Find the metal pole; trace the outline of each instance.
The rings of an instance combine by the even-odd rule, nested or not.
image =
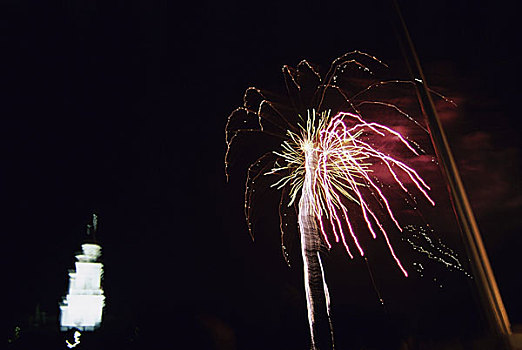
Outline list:
[[[415,83],[418,97],[423,113],[426,117],[431,140],[445,177],[454,211],[462,233],[477,286],[482,299],[484,310],[491,330],[495,336],[502,338],[505,343],[511,332],[511,327],[483,242],[453,156],[432,99],[417,55],[399,7],[396,0],[393,0],[399,20],[402,34],[401,47],[411,75]]]

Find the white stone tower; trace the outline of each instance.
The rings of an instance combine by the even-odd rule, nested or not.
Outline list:
[[[75,270],[70,270],[69,275],[69,292],[60,305],[61,316],[60,317],[60,326],[62,331],[74,328],[84,331],[93,331],[101,325],[105,297],[101,284],[103,273],[103,264],[97,261],[101,255],[101,246],[94,242],[82,244],[82,253],[76,256]],[[97,222],[97,218],[95,214],[93,216],[93,225],[88,225],[88,234],[93,228],[93,237],[96,230]]]

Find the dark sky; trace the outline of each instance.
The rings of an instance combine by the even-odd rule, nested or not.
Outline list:
[[[356,49],[373,54],[405,71],[399,47],[388,18],[392,15],[388,2],[328,2],[306,1],[276,4],[243,2],[189,2],[183,5],[165,1],[5,1],[1,28],[4,33],[2,73],[2,162],[1,173],[2,221],[9,297],[8,316],[11,325],[27,317],[37,303],[51,315],[67,288],[67,269],[73,267],[73,256],[83,239],[92,212],[99,214],[99,238],[104,250],[107,319],[119,324],[140,325],[148,335],[157,318],[179,332],[194,327],[220,329],[242,349],[307,347],[307,329],[300,267],[287,268],[280,251],[276,212],[277,194],[267,191],[266,209],[260,210],[259,239],[252,244],[242,216],[244,171],[237,167],[226,185],[223,166],[225,119],[241,102],[243,91],[251,85],[270,90],[280,90],[284,84],[280,70],[283,64],[295,65],[303,58],[324,67],[343,53]],[[521,68],[515,56],[519,41],[514,8],[509,2],[421,1],[415,4],[403,3],[403,12],[430,83],[458,102],[459,108],[442,114],[476,213],[512,323],[522,323],[517,252],[521,244],[520,131],[517,75]],[[448,283],[443,292],[427,279],[402,279],[392,267],[376,268],[375,274],[388,305],[386,310],[378,303],[364,264],[333,252],[327,267],[331,280],[335,327],[339,330],[340,348],[353,341],[356,348],[375,343],[370,328],[392,342],[414,333],[418,337],[444,339],[478,331],[480,323],[457,327],[480,319],[470,282],[463,274],[438,272]],[[463,254],[462,247],[455,236],[447,243]],[[448,207],[441,218],[451,217]],[[439,226],[454,228],[452,221]]]

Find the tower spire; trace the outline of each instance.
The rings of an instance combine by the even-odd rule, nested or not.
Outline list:
[[[98,217],[94,212],[92,215],[92,219],[91,223],[87,224],[87,228],[86,232],[88,236],[92,236],[92,241],[94,242],[98,241],[96,239],[96,234],[98,226]]]

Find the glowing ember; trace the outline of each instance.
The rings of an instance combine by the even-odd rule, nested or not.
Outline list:
[[[69,342],[69,340],[66,340],[66,344],[68,348],[73,348],[80,344],[80,339],[81,333],[79,331],[75,331],[74,334],[74,343]]]

